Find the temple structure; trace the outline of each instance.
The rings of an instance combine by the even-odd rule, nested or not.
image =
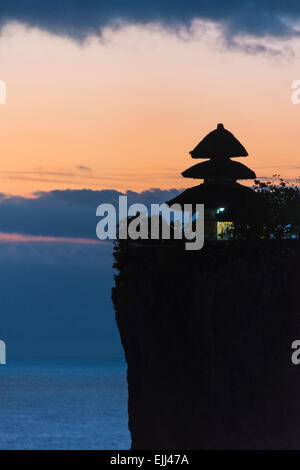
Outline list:
[[[188,189],[167,203],[169,206],[176,203],[181,205],[186,204],[205,204],[205,236],[209,238],[228,238],[235,221],[246,222],[251,222],[255,216],[259,203],[259,196],[252,188],[238,184],[237,180],[255,179],[256,175],[251,169],[239,162],[230,159],[234,157],[247,157],[248,153],[242,144],[237,140],[233,134],[224,128],[223,124],[218,124],[217,128],[208,134],[190,153],[193,158],[206,158],[204,162],[194,165],[182,173],[183,177],[205,180],[201,184]]]

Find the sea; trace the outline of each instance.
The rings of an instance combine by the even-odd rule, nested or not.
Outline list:
[[[92,450],[117,449],[121,450],[130,448],[130,437],[128,429],[126,369],[124,361],[104,361],[97,364],[20,364],[20,363],[0,365],[0,450]]]

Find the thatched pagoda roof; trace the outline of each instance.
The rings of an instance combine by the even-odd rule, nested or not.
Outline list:
[[[215,209],[219,207],[224,207],[230,212],[231,218],[230,220],[249,218],[250,217],[255,219],[262,208],[262,203],[260,195],[250,188],[236,183],[227,184],[209,183],[203,183],[188,189],[171,200],[165,203],[169,206],[176,204],[184,205],[182,204],[204,204],[206,209]]]
[[[193,158],[199,158],[222,157],[226,156],[231,157],[238,157],[247,156],[248,154],[246,150],[242,144],[237,140],[233,134],[224,128],[223,124],[218,124],[217,129],[209,133],[190,153]]]
[[[188,169],[182,172],[182,176],[189,178],[199,179],[212,178],[212,177],[219,178],[244,179],[253,179],[257,177],[254,172],[246,166],[239,162],[233,161],[228,158],[223,159],[214,159],[210,160],[194,165]]]

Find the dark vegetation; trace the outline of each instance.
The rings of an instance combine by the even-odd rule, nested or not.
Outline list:
[[[300,236],[300,189],[296,186],[288,186],[283,178],[279,178],[277,182],[273,183],[269,181],[263,182],[256,180],[254,190],[261,196],[261,206],[250,222],[246,221],[235,223],[235,228],[233,231],[233,237],[240,239],[258,238],[273,239],[295,238]]]

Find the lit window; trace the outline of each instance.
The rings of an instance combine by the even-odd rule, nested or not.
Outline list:
[[[217,209],[216,213],[218,214],[224,211],[226,209],[223,207],[221,207]]]

